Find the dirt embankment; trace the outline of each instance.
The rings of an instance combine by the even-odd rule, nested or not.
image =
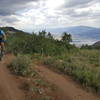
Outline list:
[[[7,68],[6,65],[10,63],[10,62],[13,58],[14,57],[10,55],[6,55],[8,56],[5,56],[4,60],[0,62],[0,100],[24,100],[25,94],[24,96],[23,90],[22,92],[19,88],[19,84],[16,79],[10,72]]]
[[[36,69],[38,69],[39,74],[44,78],[50,82],[54,84],[58,87],[59,96],[63,98],[60,100],[100,100],[100,97],[98,97],[95,95],[86,91],[71,79],[70,78],[70,77],[65,76],[64,78],[64,76],[54,72],[49,69],[45,66],[41,65],[36,66]]]

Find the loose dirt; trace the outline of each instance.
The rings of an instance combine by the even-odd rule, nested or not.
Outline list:
[[[36,65],[36,69],[37,69],[39,74],[48,81],[50,82],[58,87],[59,96],[61,97],[61,100],[100,100],[100,97],[98,97],[95,95],[91,93],[86,91],[80,86],[78,85],[80,84],[78,84],[72,80],[69,76],[64,76],[53,71],[47,68],[46,66],[42,65],[38,65],[37,67]]]
[[[41,65],[36,65],[36,67],[35,67],[40,75],[42,77],[49,82],[55,85],[56,87],[57,85],[57,93],[59,97],[60,98],[62,99],[60,100],[100,100],[100,97],[97,96],[92,93],[86,91],[75,82],[68,76],[64,76],[55,72],[54,72],[46,67],[47,66]],[[7,66],[12,60],[14,56],[12,55],[6,55],[3,61],[1,62],[0,63],[0,100],[25,100],[25,95],[23,91],[19,88],[20,83],[16,78],[15,76],[11,74],[12,73],[8,70]]]
[[[10,62],[13,58],[13,56],[9,55],[5,56],[5,57],[2,62],[1,60],[0,63],[0,100],[24,100],[25,99],[24,96],[25,98],[23,91],[22,91],[18,88],[19,86],[19,82],[17,82],[16,78],[13,76],[7,68],[6,65],[10,63]]]

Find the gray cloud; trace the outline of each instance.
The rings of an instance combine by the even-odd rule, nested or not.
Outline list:
[[[96,18],[94,17],[98,16],[97,17],[99,16],[100,18],[100,11],[96,12],[97,11],[92,11],[94,10],[90,8],[90,9],[87,9],[87,8],[93,6],[93,5],[98,3],[99,4],[100,4],[100,0],[66,0],[66,1],[62,8],[62,12],[59,12],[64,15],[68,15],[69,17],[78,18],[85,17],[83,18],[88,17]],[[75,10],[80,9],[81,11],[80,13],[79,13]],[[82,8],[83,10],[85,7],[87,10],[83,11],[82,12]]]
[[[5,16],[13,14],[18,10],[24,9],[25,8],[27,3],[31,2],[35,2],[39,0],[0,0],[0,14],[1,16]]]
[[[84,7],[91,5],[92,2],[99,2],[99,0],[66,0],[65,5],[64,3],[64,7],[70,8],[71,7],[81,7],[79,8]]]
[[[6,18],[1,21],[5,21],[7,23],[12,23],[18,21],[20,21],[16,18]]]
[[[86,19],[88,19],[87,23],[89,24],[87,25],[95,25],[93,26],[100,25],[96,23],[100,22],[99,16],[100,18],[100,11],[93,5],[98,4],[100,4],[100,0],[64,0],[64,5],[63,3],[60,7],[56,8],[55,7],[56,4],[53,4],[47,5],[47,2],[51,0],[1,0],[0,1],[0,21],[1,25],[3,22],[5,26],[6,22],[9,25],[14,25],[19,28],[22,27],[24,29],[32,27],[32,28],[35,27],[37,28],[38,26],[41,27],[47,26],[48,27],[60,27],[74,25],[84,25],[84,21],[85,23]],[[94,7],[95,9],[96,10],[90,8],[88,7]],[[35,5],[31,4],[34,2],[35,2]],[[58,0],[58,2],[60,1],[61,3],[61,0]],[[50,1],[54,2],[53,1],[53,0]],[[29,24],[28,26],[26,25]]]

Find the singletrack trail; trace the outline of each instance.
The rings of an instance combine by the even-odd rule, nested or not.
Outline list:
[[[87,92],[83,89],[69,77],[67,76],[61,75],[55,72],[54,72],[46,67],[47,66],[42,65],[38,65],[38,63],[35,67],[40,75],[42,77],[49,82],[53,84],[57,87],[57,93],[59,98],[62,98],[59,100],[100,100],[100,97],[98,97],[91,93]],[[25,96],[24,92],[20,89],[19,88],[20,85],[20,81],[16,79],[17,78],[13,75],[11,73],[8,69],[7,66],[12,60],[14,56],[12,55],[6,55],[3,61],[1,62],[0,63],[0,100],[25,100]]]
[[[63,98],[60,100],[100,100],[100,97],[98,97],[93,94],[88,92],[81,88],[83,87],[80,86],[71,79],[70,77],[61,75],[55,72],[54,72],[46,67],[47,66],[41,65],[37,65],[36,68],[37,69],[39,74],[49,82],[50,82],[55,85],[57,86],[60,98]]]
[[[9,64],[13,57],[14,56],[9,55],[5,56],[5,57],[2,62],[1,60],[0,63],[0,100],[25,100],[24,97],[25,97],[23,92],[18,88],[19,86],[19,84],[16,79],[10,72],[7,68],[6,65]]]

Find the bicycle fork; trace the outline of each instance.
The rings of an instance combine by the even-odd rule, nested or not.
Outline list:
[[[3,49],[0,45],[0,60],[2,60],[3,56]]]

